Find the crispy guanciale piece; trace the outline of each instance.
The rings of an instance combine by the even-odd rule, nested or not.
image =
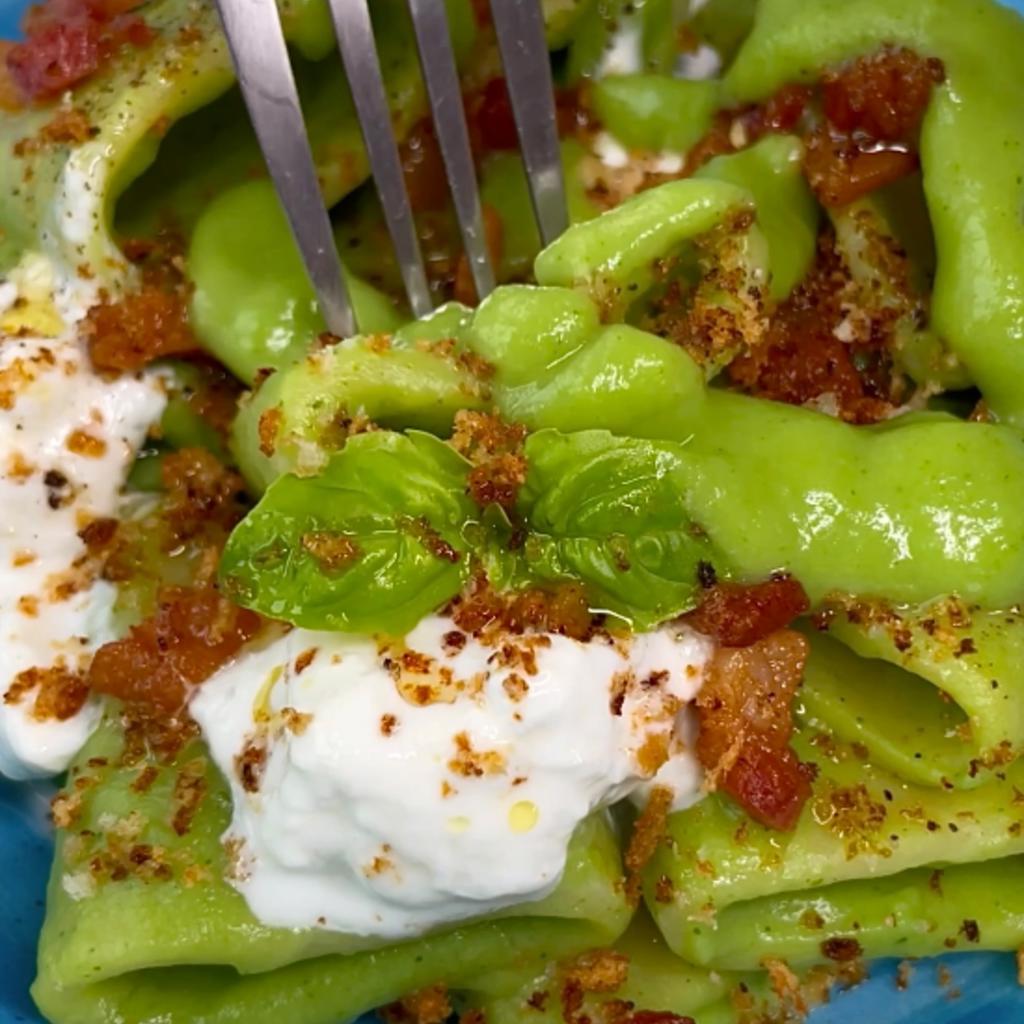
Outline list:
[[[914,171],[918,165],[916,136],[934,85],[943,82],[945,75],[941,60],[923,57],[906,48],[884,50],[827,73],[822,80],[822,107],[827,122],[809,136],[804,168],[812,188],[826,206],[843,206]]]
[[[806,638],[792,630],[779,630],[746,648],[719,648],[711,662],[706,680],[695,703],[699,727],[696,751],[711,786],[732,796],[755,820],[771,828],[786,830],[793,828],[810,793],[811,769],[801,763],[789,745],[793,727],[791,702],[800,683],[808,651]]]
[[[6,69],[25,102],[42,101],[54,98],[93,75],[124,46],[145,47],[153,40],[153,33],[140,17],[129,12],[140,5],[141,0],[49,0],[30,8],[23,22],[26,39],[10,48],[6,55]]]
[[[746,647],[789,625],[796,617],[808,610],[809,602],[801,583],[789,576],[782,576],[757,584],[715,583],[705,591],[702,603],[693,611],[683,616],[683,621],[697,631],[713,637],[722,647],[737,648]]]
[[[191,688],[204,681],[235,654],[260,628],[260,617],[253,612],[237,607],[212,588],[166,587],[161,591],[155,613],[133,628],[125,638],[106,644],[97,651],[88,673],[88,682],[91,690],[174,715],[184,706]]]
[[[730,154],[754,144],[766,135],[791,132],[798,126],[813,92],[809,87],[787,84],[764,103],[720,111],[715,117],[710,130],[688,152],[683,173],[687,177],[715,157]]]
[[[859,59],[844,67],[826,73],[822,82],[823,113],[834,128],[847,135],[860,134],[873,141],[911,142],[929,101],[932,87],[943,82],[945,75],[942,62],[935,58],[925,58],[906,48],[885,50]]]

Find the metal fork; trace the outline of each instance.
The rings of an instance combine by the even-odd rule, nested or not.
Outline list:
[[[330,332],[349,337],[358,329],[319,185],[275,0],[216,0],[242,93],[265,159]],[[565,230],[568,219],[556,121],[553,84],[539,0],[489,0],[541,241],[547,244]],[[430,313],[432,303],[403,174],[372,30],[368,0],[329,0],[338,47],[352,94],[370,166],[411,308],[417,317]],[[486,245],[479,192],[443,0],[406,0],[414,27],[421,68],[464,247],[478,296],[482,298],[494,288],[494,273]]]

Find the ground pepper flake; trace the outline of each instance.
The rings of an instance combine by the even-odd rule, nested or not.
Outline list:
[[[856,939],[847,937],[834,937],[822,942],[821,947],[822,955],[831,960],[843,963],[853,961],[859,958],[864,954],[862,948]]]
[[[175,833],[180,836],[185,835],[190,829],[194,818],[205,797],[207,790],[206,776],[207,770],[207,759],[200,756],[189,761],[178,770],[171,798],[171,825]]]

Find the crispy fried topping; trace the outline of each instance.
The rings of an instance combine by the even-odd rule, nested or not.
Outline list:
[[[666,823],[673,799],[673,790],[663,786],[653,786],[643,810],[636,818],[624,856],[624,864],[626,871],[626,893],[631,905],[638,906],[642,892],[642,872],[653,856],[659,843],[665,834]]]
[[[283,417],[282,406],[278,405],[265,410],[259,417],[258,428],[259,448],[262,454],[269,458],[275,454],[277,442]]]
[[[528,632],[552,632],[583,640],[590,638],[599,626],[599,620],[591,615],[582,586],[575,584],[563,584],[551,590],[531,589],[501,592],[492,589],[485,579],[477,576],[466,591],[446,608],[459,629],[492,646],[506,641],[508,634],[522,634]]]
[[[831,960],[839,962],[849,962],[859,958],[864,954],[860,944],[856,939],[849,937],[834,937],[820,943],[822,955]]]
[[[437,984],[413,993],[378,1010],[378,1014],[386,1024],[442,1024],[450,1017],[452,1010],[446,987],[442,984]]]
[[[245,510],[244,484],[239,474],[223,465],[213,454],[202,448],[184,448],[163,457],[160,475],[166,492],[161,514],[171,530],[171,543],[174,547],[186,540],[213,533],[228,532],[242,517]]]
[[[258,793],[266,765],[268,753],[265,736],[260,736],[247,741],[240,753],[234,757],[235,772],[244,790],[249,793]]]
[[[64,721],[74,716],[84,707],[89,695],[89,688],[82,674],[68,668],[61,660],[47,668],[33,667],[17,673],[3,697],[4,703],[10,705],[18,704],[34,693],[31,715],[38,721],[56,720]]]
[[[456,413],[451,445],[473,464],[468,480],[468,492],[475,502],[482,508],[494,503],[509,511],[514,509],[519,490],[526,481],[527,465],[523,451],[526,429],[522,424],[507,424],[496,416],[467,410]]]
[[[16,157],[22,157],[55,145],[68,145],[81,144],[94,136],[97,131],[90,123],[86,114],[77,107],[61,107],[52,119],[43,126],[35,136],[21,139],[13,145],[13,152]]]
[[[310,554],[323,569],[333,572],[341,571],[349,567],[362,556],[362,552],[358,544],[347,534],[322,531],[304,533],[301,538],[302,548]]]
[[[822,83],[822,107],[827,122],[808,136],[804,170],[812,187],[825,206],[843,206],[870,192],[913,172],[918,166],[916,135],[934,86],[945,79],[943,64],[935,59],[923,58],[907,48],[883,50],[825,74]]]
[[[236,653],[259,629],[260,619],[255,613],[235,606],[211,587],[192,588],[166,587],[160,593],[156,613],[130,630],[128,636],[104,645],[97,651],[87,675],[90,689],[172,714],[182,709],[192,688],[203,682]]]
[[[853,423],[870,423],[886,418],[903,398],[902,383],[893,367],[892,348],[894,327],[903,310],[881,305],[876,295],[863,295],[837,252],[831,235],[825,234],[820,241],[817,260],[809,275],[773,313],[764,345],[733,360],[727,371],[732,383],[749,394],[791,404],[805,404]],[[893,251],[890,247],[875,254],[895,292],[903,297],[905,310],[909,312],[916,300],[909,294],[906,253]]]
[[[184,272],[183,240],[167,233],[154,242],[129,240],[123,247],[126,257],[139,267],[141,280],[138,289],[117,299],[101,292],[100,302],[90,310],[83,325],[83,333],[88,343],[90,358],[97,371],[134,372],[156,359],[196,352],[200,347],[189,325],[188,314],[191,286]]]
[[[715,638],[720,645],[727,647],[746,647],[787,626],[809,608],[809,600],[801,584],[790,576],[780,576],[765,582],[756,584],[716,583],[705,589],[702,602],[695,610],[683,616],[683,621],[697,631]]]
[[[496,750],[478,751],[473,748],[469,735],[465,732],[459,732],[453,738],[456,753],[448,762],[448,769],[456,775],[468,778],[474,778],[503,773],[506,767],[505,756]]]
[[[807,640],[791,630],[780,630],[743,649],[720,648],[712,659],[705,682],[695,703],[700,730],[695,744],[698,758],[707,771],[707,786],[729,793],[757,822],[783,831],[793,828],[810,793],[811,771],[799,761],[789,744],[793,728],[791,703],[802,676],[807,654]]]
[[[178,836],[184,835],[190,830],[192,822],[206,794],[207,788],[206,780],[207,762],[205,757],[200,756],[189,761],[178,770],[171,798],[171,827]]]
[[[848,861],[864,853],[883,853],[887,848],[879,844],[880,833],[887,817],[887,810],[884,803],[875,799],[864,784],[843,787],[829,786],[825,791],[816,796],[813,805],[815,820],[845,842],[845,853]]]

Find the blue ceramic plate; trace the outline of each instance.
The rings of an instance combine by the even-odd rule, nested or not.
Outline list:
[[[898,993],[895,984],[895,961],[873,962],[870,979],[814,1013],[809,1024],[906,1024],[1007,1024],[1024,1020],[1024,990],[1017,985],[1015,960],[1011,955],[978,953],[949,956],[916,962],[909,989]],[[33,977],[36,941],[43,914],[45,885],[52,849],[47,820],[48,801],[53,789],[44,784],[15,786],[0,778],[0,1024],[43,1024],[27,992]],[[0,39],[15,37],[18,17],[27,4],[20,0],[0,0]],[[942,966],[947,968],[953,981],[942,987],[937,979]],[[1010,5],[1024,13],[1024,0],[1005,0]]]

